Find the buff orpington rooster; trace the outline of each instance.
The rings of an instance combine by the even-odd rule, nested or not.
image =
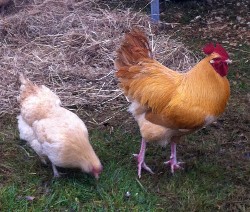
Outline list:
[[[21,112],[18,117],[18,126],[20,134],[20,138],[27,141],[29,144],[39,156],[41,160],[45,164],[50,161],[53,169],[54,177],[59,177],[60,175],[56,167],[73,168],[78,168],[85,172],[90,173],[98,178],[102,170],[102,166],[99,159],[93,149],[89,141],[88,131],[84,123],[77,115],[66,109],[60,106],[61,102],[58,96],[45,86],[38,86],[27,79],[22,75],[20,75],[20,79],[21,83],[19,100]]]
[[[138,123],[142,139],[140,153],[133,155],[137,158],[138,166],[138,176],[141,177],[141,169],[143,168],[151,173],[154,173],[146,164],[144,158],[145,158],[146,144],[156,142],[162,145],[171,144],[171,153],[170,160],[164,163],[170,165],[172,174],[177,169],[181,169],[181,162],[177,162],[176,149],[176,145],[182,137],[214,122],[224,111],[230,95],[230,87],[226,76],[228,72],[228,65],[231,61],[225,49],[219,44],[215,46],[211,43],[206,45],[203,50],[207,56],[186,73],[181,73],[170,69],[153,59],[152,54],[147,37],[140,29],[134,28],[130,32],[126,33],[123,41],[117,51],[117,58],[115,62],[116,71],[116,75],[119,81],[119,85],[122,90],[131,103],[129,109]]]

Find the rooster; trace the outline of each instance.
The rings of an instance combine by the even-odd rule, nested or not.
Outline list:
[[[102,166],[89,141],[88,131],[84,123],[77,115],[66,109],[60,106],[61,102],[58,96],[45,86],[38,86],[33,83],[22,75],[20,75],[20,79],[21,83],[19,100],[21,107],[21,114],[17,117],[18,121],[18,126],[20,134],[20,138],[27,141],[29,144],[39,156],[42,162],[46,164],[49,160],[52,164],[54,177],[59,177],[60,175],[56,167],[73,168],[80,168],[82,171],[93,174],[97,179],[102,170]]]
[[[176,154],[176,145],[182,137],[212,123],[224,112],[230,93],[230,87],[226,76],[228,72],[228,65],[231,61],[225,49],[219,44],[215,46],[211,43],[206,45],[203,50],[207,56],[186,73],[180,73],[170,69],[153,59],[148,40],[144,33],[139,29],[135,28],[128,32],[117,51],[117,57],[115,61],[115,66],[117,70],[115,74],[119,81],[119,85],[122,90],[131,103],[129,110],[132,114],[138,123],[142,139],[140,153],[133,155],[137,158],[138,166],[138,176],[141,177],[141,170],[142,168],[153,174],[153,172],[147,165],[144,160],[145,156],[146,144],[154,142],[158,143],[162,145],[171,144],[171,153],[170,160],[164,163],[170,165],[172,174],[177,169],[182,169],[181,162],[178,162]]]

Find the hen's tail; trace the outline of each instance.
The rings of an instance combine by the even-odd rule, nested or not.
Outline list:
[[[27,84],[29,80],[27,78],[26,79],[22,73],[19,73],[19,80],[22,85],[23,85]]]
[[[138,64],[141,60],[149,58],[152,58],[152,52],[150,48],[148,40],[144,32],[143,32],[139,29],[135,28],[130,31],[130,32],[126,33],[124,38],[119,49],[117,51],[117,58],[115,62],[115,67],[116,65],[117,70],[123,69],[127,69],[132,66]]]
[[[38,89],[38,87],[28,79],[21,73],[19,75],[19,80],[21,84],[20,89],[20,96],[18,97],[18,101],[22,102],[22,100],[23,100],[29,96],[36,93]]]

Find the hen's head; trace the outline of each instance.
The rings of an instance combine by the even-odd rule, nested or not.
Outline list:
[[[92,148],[92,147],[88,148],[85,148],[85,153],[82,158],[81,161],[81,167],[82,171],[88,173],[92,175],[97,179],[98,179],[103,169],[103,167],[99,159]]]
[[[229,56],[225,49],[219,44],[216,44],[216,46],[213,45],[213,43],[209,43],[203,47],[203,52],[208,55],[214,54],[214,56],[211,61],[210,59],[210,64],[214,67],[215,71],[223,77],[227,75],[228,71],[228,64],[232,62],[229,58]]]
[[[99,177],[99,176],[103,169],[103,167],[101,164],[97,166],[92,169],[91,173],[97,180]]]
[[[100,162],[98,158],[93,159],[95,160],[88,160],[82,161],[81,167],[82,171],[88,173],[92,175],[97,179],[99,178],[99,176],[101,173],[103,169],[103,167]]]

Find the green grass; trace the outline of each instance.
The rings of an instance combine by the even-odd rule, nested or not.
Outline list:
[[[131,209],[142,210],[151,209],[156,205],[157,199],[155,195],[146,191],[136,179],[136,173],[132,168],[130,157],[126,155],[131,147],[130,142],[134,142],[129,135],[123,145],[114,139],[111,140],[110,135],[104,133],[96,135],[96,132],[92,133],[92,139],[104,164],[104,171],[100,178],[97,182],[93,177],[76,170],[66,169],[62,170],[68,174],[59,179],[53,179],[51,167],[44,166],[39,162],[37,157],[29,147],[19,142],[17,138],[16,132],[13,133],[14,137],[10,136],[11,139],[1,141],[1,149],[11,154],[4,155],[3,162],[1,169],[7,171],[1,175],[0,200],[0,211],[4,211],[8,210],[12,211],[39,210],[51,210],[55,209],[66,210],[93,209],[98,210],[102,210]],[[116,151],[112,151],[113,147],[117,142],[119,147],[123,146],[120,151],[116,147]],[[34,201],[29,201],[24,197],[31,196],[35,197]],[[131,194],[131,197],[127,199],[125,195],[128,190]],[[11,124],[11,128],[16,129]],[[102,139],[106,136],[106,140]]]
[[[77,170],[67,169],[61,169],[67,174],[58,179],[53,179],[51,166],[43,166],[33,151],[24,143],[19,140],[13,119],[8,126],[1,131],[6,136],[1,136],[0,143],[2,157],[0,168],[0,211],[112,211],[129,211],[133,210],[138,211],[172,210],[185,211],[210,211],[225,207],[226,202],[230,200],[232,195],[241,187],[241,183],[235,182],[218,157],[218,144],[214,141],[196,143],[197,139],[210,134],[202,131],[197,134],[190,136],[188,144],[178,146],[178,156],[185,161],[185,170],[177,172],[174,176],[171,175],[169,167],[165,167],[163,163],[169,156],[169,146],[166,150],[159,147],[149,146],[146,158],[148,164],[155,172],[154,176],[143,171],[140,181],[137,177],[137,166],[131,155],[139,150],[140,144],[140,136],[125,133],[120,129],[112,133],[104,131],[90,131],[91,140],[104,166],[104,170],[98,182],[92,177]],[[33,201],[27,200],[27,196],[36,197]],[[130,192],[130,197],[126,197],[126,192]]]

